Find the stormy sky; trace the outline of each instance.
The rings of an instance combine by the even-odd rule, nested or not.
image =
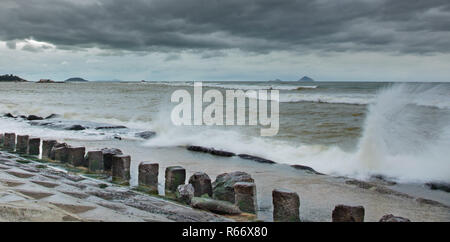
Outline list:
[[[254,80],[261,81],[273,79],[296,80],[305,75],[324,81],[450,81],[450,1],[444,0],[211,0],[0,0],[0,74],[13,73],[33,81],[42,78],[62,80],[76,75],[91,80],[103,80],[118,79],[129,81],[149,80],[176,81],[209,80]]]

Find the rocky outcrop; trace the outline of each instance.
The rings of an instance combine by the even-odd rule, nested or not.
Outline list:
[[[10,113],[7,113],[3,115],[3,117],[10,118],[16,118],[16,116],[15,116]]]
[[[219,214],[226,214],[233,215],[240,214],[241,212],[237,206],[231,203],[224,201],[215,200],[207,198],[205,198],[195,197],[191,199],[191,207],[196,208],[208,211]]]
[[[201,146],[188,146],[187,149],[191,151],[207,153],[218,156],[231,157],[236,155],[236,154],[231,152],[219,150],[213,149],[215,148],[209,148]]]
[[[70,126],[66,128],[65,129],[65,130],[69,130],[76,131],[85,130],[86,128],[81,125],[74,125]]]
[[[397,216],[395,216],[392,214],[386,214],[388,215],[384,215],[379,221],[380,222],[412,222],[409,219]]]
[[[190,177],[189,182],[194,188],[194,196],[199,197],[200,197],[205,194],[206,194],[210,197],[212,197],[212,189],[211,180],[210,178],[206,173],[202,172],[196,172]]]
[[[320,175],[325,175],[322,173],[320,173],[316,171],[312,168],[307,166],[301,165],[292,165],[290,166],[296,169],[305,171],[313,174]]]
[[[56,83],[56,82],[50,79],[41,79],[36,83]]]
[[[49,119],[58,118],[61,116],[57,114],[52,114],[46,117],[45,118],[45,119]]]
[[[135,137],[137,137],[145,139],[149,139],[155,136],[156,134],[156,132],[150,131],[142,131],[144,132],[139,132],[135,134]]]
[[[42,120],[45,119],[39,116],[33,115],[29,115],[26,119],[29,121],[40,120]]]
[[[450,183],[442,183],[432,182],[424,184],[432,190],[439,190],[447,192],[450,192]]]
[[[274,164],[277,162],[274,162],[274,161],[259,157],[251,155],[245,154],[239,154],[238,156],[243,159],[251,160],[261,163]]]
[[[108,126],[100,126],[95,128],[96,130],[100,130],[115,129],[124,129],[128,128],[126,126],[118,125],[112,125]]]
[[[217,176],[216,180],[212,183],[213,191],[213,198],[216,199],[230,202],[234,204],[235,202],[235,196],[234,187],[235,183],[240,182],[254,182],[254,180],[249,173],[238,171],[236,172],[228,173],[224,173]]]

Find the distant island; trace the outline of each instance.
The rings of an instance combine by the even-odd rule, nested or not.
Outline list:
[[[64,81],[67,82],[88,82],[88,80],[78,77],[73,77],[75,78],[70,78]]]
[[[17,76],[11,74],[7,75],[9,74],[5,75],[1,75],[0,78],[0,82],[28,82],[28,81]]]
[[[313,82],[315,81],[311,78],[307,76],[302,77],[299,81],[302,82]]]
[[[63,82],[51,80],[52,79],[41,79],[36,83],[63,83]]]

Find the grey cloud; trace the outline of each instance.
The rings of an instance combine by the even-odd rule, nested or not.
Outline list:
[[[79,49],[96,47],[108,50],[112,53],[133,52],[166,52],[182,50],[215,51],[230,49],[239,49],[250,52],[265,53],[276,50],[284,50],[301,52],[314,51],[375,51],[419,54],[450,51],[450,2],[446,0],[413,1],[407,0],[375,0],[371,1],[337,0],[229,0],[225,1],[213,0],[140,0],[132,1],[110,0],[85,0],[81,1],[59,0],[3,0],[0,12],[0,39],[7,41],[32,37],[37,40],[48,42],[65,49]]]
[[[182,58],[178,55],[174,54],[171,54],[167,56],[164,60],[165,61],[172,61],[181,59]]]

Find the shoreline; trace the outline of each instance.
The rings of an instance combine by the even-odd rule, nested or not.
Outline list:
[[[332,208],[338,204],[363,205],[366,209],[366,221],[376,221],[383,216],[390,213],[409,218],[413,221],[448,221],[450,217],[449,207],[438,202],[396,191],[381,181],[377,182],[365,182],[347,178],[313,174],[304,170],[297,170],[287,165],[277,164],[258,163],[254,161],[246,160],[248,166],[254,169],[244,169],[239,166],[239,170],[247,171],[254,177],[258,190],[258,220],[271,221],[268,215],[272,209],[265,198],[273,187],[261,182],[259,169],[267,170],[270,166],[276,170],[284,170],[285,174],[291,173],[302,174],[300,179],[292,180],[285,178],[287,187],[300,187],[301,191],[295,190],[300,195],[300,215],[302,221],[330,221]],[[126,152],[135,155],[139,153],[132,149],[139,150],[136,144],[128,143],[129,147],[124,147],[122,142],[115,140],[113,147],[118,147]],[[200,164],[193,167],[184,165],[187,169],[187,177],[200,167],[204,167],[203,171],[207,172],[212,178],[218,175]],[[136,185],[136,159],[133,159],[131,166],[131,186],[126,188],[132,190]],[[71,141],[76,145],[83,145],[90,149],[99,149],[88,142]],[[193,157],[206,156],[211,155],[188,151],[184,148],[177,148],[182,152],[191,153]],[[238,158],[219,158],[217,160],[228,159],[227,163],[231,169]],[[178,153],[170,151],[160,152],[165,149],[157,149],[163,156],[169,153]],[[160,195],[162,183],[160,171],[159,185]],[[169,163],[158,161],[165,166],[176,165]],[[184,210],[190,211],[190,207],[182,206]],[[159,198],[161,203],[165,198]],[[142,161],[141,155],[137,159]],[[112,142],[106,142],[109,146]],[[155,161],[160,159],[154,157]],[[145,156],[149,154],[140,154]],[[99,180],[104,183],[104,180]]]

